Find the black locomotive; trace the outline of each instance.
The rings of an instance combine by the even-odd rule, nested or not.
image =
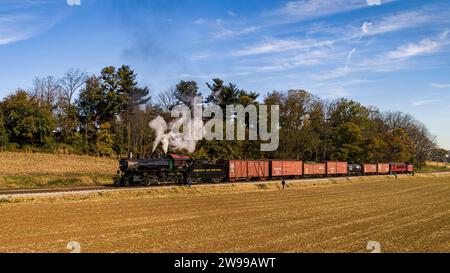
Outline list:
[[[226,163],[213,163],[206,160],[194,160],[187,156],[172,154],[166,156],[162,156],[145,159],[124,159],[120,160],[118,174],[115,179],[115,185],[124,187],[129,186],[148,186],[166,184],[186,184],[189,178],[192,183],[214,183],[221,182],[226,175]]]

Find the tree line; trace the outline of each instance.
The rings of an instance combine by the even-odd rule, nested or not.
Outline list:
[[[198,83],[194,81],[181,81],[175,86],[161,93],[152,99],[149,88],[138,84],[136,72],[128,66],[124,65],[118,68],[111,66],[103,68],[99,74],[89,75],[77,69],[69,69],[60,80],[52,76],[34,79],[32,88],[25,90],[20,89],[3,99],[0,104],[0,143],[2,150],[19,150],[87,154],[101,156],[124,156],[131,152],[142,155],[150,155],[155,135],[147,124],[159,115],[170,121],[170,110],[177,105],[183,104],[190,106],[194,97],[201,95]],[[365,162],[412,162],[420,166],[432,155],[437,153],[436,137],[430,134],[425,125],[410,115],[402,112],[382,112],[374,106],[366,107],[353,100],[341,98],[332,101],[324,100],[304,90],[272,91],[263,98],[259,98],[259,94],[240,89],[236,84],[226,83],[220,79],[214,79],[205,85],[209,90],[203,104],[217,104],[223,109],[228,105],[280,105],[280,145],[278,150],[273,152],[259,152],[260,141],[213,141],[201,140],[193,157],[215,160],[236,158],[261,159],[292,159],[309,161],[338,160],[360,163]]]

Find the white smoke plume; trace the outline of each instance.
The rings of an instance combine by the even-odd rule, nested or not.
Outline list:
[[[157,117],[148,124],[156,133],[156,138],[154,142],[153,149],[153,153],[161,143],[163,149],[166,154],[169,148],[184,149],[191,153],[195,152],[197,141],[193,140],[186,140],[182,133],[176,132],[174,129],[179,127],[180,124],[185,124],[187,118],[183,117],[173,122],[168,126],[165,120],[160,116]],[[168,131],[169,127],[172,128]]]
[[[153,153],[161,143],[164,153],[168,153],[169,148],[183,149],[191,153],[195,152],[197,142],[203,139],[224,141],[224,129],[226,126],[226,136],[227,140],[246,140],[246,117],[247,113],[249,117],[249,122],[248,126],[249,130],[248,140],[258,140],[258,132],[259,138],[263,141],[270,141],[270,143],[261,143],[261,151],[275,151],[279,145],[279,105],[270,105],[270,129],[268,126],[268,109],[267,105],[260,105],[258,110],[255,105],[250,105],[246,107],[242,105],[235,105],[227,106],[225,121],[222,107],[215,105],[208,105],[203,109],[201,97],[197,97],[194,101],[191,108],[184,105],[175,106],[171,113],[171,117],[175,120],[168,124],[160,115],[148,124],[156,133],[156,137],[153,147]],[[348,64],[356,49],[356,47],[348,54]],[[205,125],[203,118],[208,119]],[[236,128],[237,134],[234,133]]]
[[[166,121],[160,116],[159,116],[153,120],[149,123],[150,128],[152,128],[156,133],[156,139],[155,139],[152,152],[154,152],[159,144],[160,143],[162,144],[163,150],[167,153],[169,145],[169,138],[170,136],[166,132],[168,128]]]
[[[205,129],[202,117],[202,105],[197,100],[193,100],[194,116],[192,120],[191,116],[191,112],[189,108],[185,106],[175,107],[172,113],[172,117],[180,117],[168,125],[166,121],[160,116],[151,121],[149,125],[156,133],[156,138],[153,145],[153,153],[159,145],[161,143],[164,152],[167,153],[169,148],[183,149],[191,153],[195,152],[197,141],[202,139],[205,133]]]

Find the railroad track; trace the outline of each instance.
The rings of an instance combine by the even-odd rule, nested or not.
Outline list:
[[[134,190],[154,188],[160,187],[164,187],[183,186],[176,184],[159,184],[161,185],[146,186],[124,187],[116,187],[112,185],[102,186],[86,186],[70,187],[48,188],[15,189],[0,189],[0,198],[18,196],[25,196],[46,195],[57,194],[80,193],[101,192],[105,191],[126,190]],[[203,185],[207,185],[212,186],[217,185],[221,185],[233,183],[245,184],[258,183],[264,183],[273,182],[277,180],[270,181],[250,181],[230,182],[210,183],[200,184]],[[324,177],[320,178],[306,178],[291,180],[286,181],[297,182],[312,180],[339,179],[346,178],[345,177]],[[422,173],[425,174],[433,174],[450,175],[450,172],[435,172],[431,173]]]

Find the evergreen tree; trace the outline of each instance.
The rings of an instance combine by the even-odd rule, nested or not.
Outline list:
[[[196,82],[194,81],[180,81],[177,85],[175,89],[175,98],[181,103],[190,107],[192,106],[194,98],[197,97],[201,96],[201,93],[199,92],[199,88]]]

